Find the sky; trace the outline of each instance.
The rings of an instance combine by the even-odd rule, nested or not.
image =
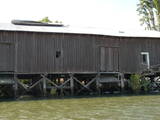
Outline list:
[[[142,29],[144,29],[140,26],[138,13],[136,11],[139,0],[0,0],[0,23],[8,23],[12,20],[14,19],[27,20],[39,20],[47,16],[49,17],[49,19],[54,21],[57,20],[61,21],[66,25],[74,26],[103,28],[124,30],[127,29],[137,30]]]

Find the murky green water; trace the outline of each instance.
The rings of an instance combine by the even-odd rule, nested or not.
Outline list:
[[[45,100],[26,101],[4,102],[0,102],[0,120],[160,120],[160,96],[156,95],[158,96],[143,96],[121,97],[111,97],[91,98],[69,99],[65,99]]]

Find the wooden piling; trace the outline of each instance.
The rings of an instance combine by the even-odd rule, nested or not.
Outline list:
[[[74,80],[71,76],[70,80],[70,84],[71,92],[71,96],[75,95],[74,94]]]
[[[18,76],[14,75],[14,82],[13,86],[14,92],[14,98],[16,99],[18,96],[18,86],[17,77]]]
[[[45,98],[46,96],[46,80],[44,76],[43,81],[43,94]]]
[[[60,96],[63,97],[64,96],[63,85],[60,89]]]
[[[97,94],[100,95],[101,95],[100,82],[100,74],[98,73],[96,80],[96,84]]]
[[[124,91],[124,86],[125,88],[124,81],[124,74],[121,73],[120,76],[120,81],[121,93],[125,92]]]

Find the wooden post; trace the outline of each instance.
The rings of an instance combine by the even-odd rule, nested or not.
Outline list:
[[[63,89],[63,85],[60,89],[60,96],[63,97],[64,96]]]
[[[46,96],[46,80],[44,76],[43,78],[43,94],[45,98]]]
[[[100,73],[98,73],[96,80],[96,86],[98,95],[101,95],[100,82]]]
[[[14,73],[14,83],[13,87],[14,91],[14,98],[16,99],[18,96],[18,86],[17,77]]]
[[[74,80],[71,75],[70,82],[71,94],[71,96],[74,96]]]
[[[18,79],[16,74],[15,74],[17,71],[17,56],[18,44],[16,43],[13,45],[15,45],[14,48],[15,46],[14,50],[15,49],[14,53],[15,51],[14,56],[14,83],[13,87],[14,91],[14,98],[16,99],[18,96],[18,83],[17,79]]]
[[[124,91],[124,74],[120,73],[122,74],[118,74],[120,75],[120,80],[121,92],[122,94]]]

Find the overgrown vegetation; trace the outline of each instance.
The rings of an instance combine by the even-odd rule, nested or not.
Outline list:
[[[133,93],[137,94],[141,93],[145,93],[150,92],[150,88],[151,82],[150,78],[144,76],[139,74],[135,74],[131,75],[129,82],[129,85]]]
[[[150,91],[150,87],[149,87],[151,84],[150,78],[146,77],[143,77],[142,75],[141,80],[141,90],[146,93]]]
[[[138,94],[140,92],[141,88],[141,82],[140,77],[142,77],[138,74],[133,74],[135,75],[131,75],[130,79],[129,84],[133,92],[134,93]]]

